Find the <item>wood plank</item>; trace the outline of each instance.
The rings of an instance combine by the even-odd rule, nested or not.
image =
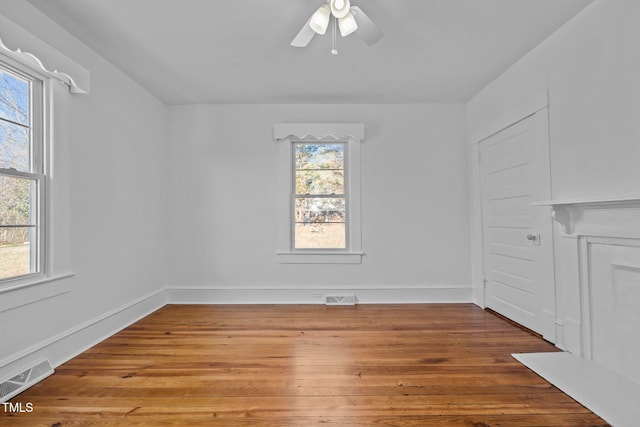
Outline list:
[[[312,425],[361,426],[382,425],[405,426],[514,426],[601,427],[606,423],[512,358],[510,353],[556,351],[552,345],[494,315],[469,304],[434,304],[339,307],[311,306],[166,306],[56,369],[55,374],[13,399],[12,403],[32,403],[33,413],[0,413],[0,426],[205,426],[299,426]]]

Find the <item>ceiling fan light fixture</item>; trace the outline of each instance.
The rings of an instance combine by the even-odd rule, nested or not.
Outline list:
[[[334,17],[340,19],[345,17],[349,13],[350,7],[350,0],[330,0],[330,10]]]
[[[313,14],[309,22],[309,25],[314,32],[321,35],[325,34],[329,24],[331,11],[329,5],[323,5]]]
[[[339,26],[340,32],[342,37],[345,37],[357,30],[358,26],[353,14],[349,12],[347,15],[339,19]]]
[[[296,47],[306,47],[316,34],[324,35],[331,23],[332,25],[332,34],[333,46],[332,53],[337,55],[336,44],[336,40],[338,27],[343,38],[354,32],[356,32],[360,39],[370,46],[377,42],[383,35],[382,31],[376,25],[358,6],[352,6],[349,0],[325,0],[325,4],[316,10],[304,24],[289,45]]]

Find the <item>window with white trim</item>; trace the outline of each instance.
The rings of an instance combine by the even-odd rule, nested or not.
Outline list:
[[[275,124],[275,138],[279,143],[280,162],[278,166],[280,171],[280,188],[278,200],[279,224],[278,262],[283,263],[360,263],[362,255],[361,240],[360,177],[360,144],[364,136],[364,124],[290,124]]]
[[[43,273],[45,262],[44,238],[45,210],[44,121],[44,110],[43,81],[20,67],[0,63],[0,283],[14,279]]]
[[[347,249],[347,216],[346,207],[348,203],[345,181],[345,169],[346,143],[340,142],[319,143],[315,142],[295,142],[293,146],[292,197],[292,204],[293,248],[297,250],[312,249]]]

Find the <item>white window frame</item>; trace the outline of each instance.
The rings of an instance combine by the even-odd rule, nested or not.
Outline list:
[[[278,144],[279,154],[278,167],[279,173],[278,186],[278,243],[277,254],[278,262],[284,264],[361,264],[363,255],[362,246],[360,171],[360,147],[364,137],[364,124],[358,123],[280,123],[274,125],[274,137]],[[335,143],[340,142],[345,144],[345,193],[346,247],[337,249],[295,249],[294,244],[293,184],[295,180],[294,147],[296,143]]]
[[[349,203],[350,197],[348,174],[349,151],[348,142],[339,140],[335,141],[314,141],[292,140],[291,178],[290,181],[291,190],[290,213],[292,220],[290,221],[291,233],[291,247],[293,252],[302,252],[307,253],[317,251],[323,251],[321,252],[340,250],[348,250],[350,243],[349,239],[350,231],[349,215],[350,209]],[[297,248],[295,245],[295,230],[296,226],[295,217],[295,205],[296,199],[305,197],[316,198],[343,198],[345,201],[345,248]],[[339,144],[343,146],[343,193],[334,195],[318,194],[303,195],[296,193],[296,178],[295,147],[301,145],[322,145]]]
[[[71,165],[70,161],[71,127],[70,114],[71,96],[90,93],[91,77],[90,71],[0,14],[0,62],[11,68],[22,70],[43,80],[43,152],[41,158],[44,176],[42,188],[46,186],[46,197],[42,204],[46,217],[41,219],[41,246],[43,252],[41,258],[41,274],[25,276],[0,284],[0,313],[21,306],[71,291],[71,282],[65,279],[75,275],[72,266],[71,233]]]
[[[47,206],[48,202],[47,193],[47,180],[46,157],[48,150],[46,149],[48,114],[46,107],[46,95],[48,87],[48,80],[25,67],[10,61],[0,59],[0,69],[26,81],[30,83],[29,106],[30,111],[28,127],[30,131],[30,171],[0,168],[0,175],[10,177],[25,179],[35,183],[35,194],[32,194],[31,209],[32,218],[28,226],[32,227],[30,242],[31,247],[30,254],[31,265],[29,273],[0,279],[0,289],[19,282],[41,280],[47,275]]]

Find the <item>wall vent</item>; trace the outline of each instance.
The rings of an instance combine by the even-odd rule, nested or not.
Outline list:
[[[355,305],[357,301],[355,295],[351,294],[352,295],[325,295],[325,305],[332,305],[351,306]]]
[[[7,401],[18,394],[52,374],[54,371],[49,361],[48,360],[44,360],[24,370],[18,374],[0,384],[0,403]]]

